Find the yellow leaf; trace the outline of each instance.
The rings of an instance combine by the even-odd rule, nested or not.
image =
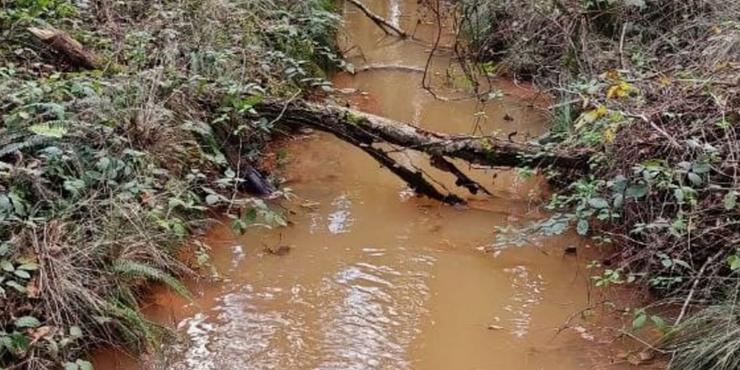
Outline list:
[[[603,133],[603,137],[605,142],[608,143],[612,143],[615,139],[618,131],[621,126],[621,121],[616,121],[608,125],[608,126]]]
[[[672,80],[669,76],[663,75],[661,75],[658,80],[661,86],[668,86],[672,84]]]
[[[613,142],[616,137],[616,133],[614,129],[611,127],[610,127],[606,129],[603,134],[604,141],[607,143],[609,143]]]
[[[610,87],[607,92],[607,99],[618,98],[624,98],[629,96],[631,92],[635,90],[630,84],[624,81],[622,81]]]
[[[605,105],[599,105],[596,110],[597,115],[598,113],[598,118],[600,118],[606,115],[607,115],[608,111]]]
[[[597,108],[583,113],[579,118],[575,126],[576,129],[580,129],[583,125],[592,123],[608,114],[608,109],[603,105],[599,105]]]
[[[732,67],[732,64],[729,62],[725,61],[720,63],[715,67],[715,71],[718,72],[723,71]]]

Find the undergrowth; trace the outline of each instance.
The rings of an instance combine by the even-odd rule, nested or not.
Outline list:
[[[149,350],[165,332],[137,313],[144,281],[162,282],[186,297],[188,292],[177,278],[206,260],[181,261],[176,258],[191,235],[205,228],[208,209],[223,208],[241,230],[260,217],[281,224],[280,215],[270,210],[261,200],[243,196],[244,176],[235,160],[254,163],[261,156],[262,145],[272,134],[272,123],[249,116],[252,105],[267,97],[293,97],[308,89],[328,86],[323,71],[343,66],[333,49],[337,20],[333,1],[243,0],[114,1],[4,0],[0,12],[0,314],[0,367],[20,369],[90,369],[90,363],[84,359],[88,350],[101,343],[122,344]],[[27,29],[31,27],[60,28],[103,59],[105,68],[92,71],[80,70],[33,37]],[[238,150],[229,153],[223,141],[239,142]],[[192,248],[208,248],[201,243],[193,243]]]
[[[557,221],[575,224],[578,233],[617,247],[615,255],[605,259],[605,274],[594,278],[599,285],[637,283],[647,286],[657,301],[649,308],[657,312],[676,312],[659,328],[666,333],[665,350],[672,354],[671,368],[686,370],[712,369],[735,370],[740,362],[740,333],[737,329],[738,289],[740,282],[740,217],[738,168],[740,121],[739,77],[740,73],[740,2],[713,0],[684,1],[672,0],[462,0],[458,2],[459,47],[468,59],[486,68],[478,68],[479,73],[499,73],[525,79],[549,90],[561,100],[551,107],[555,123],[546,142],[556,142],[559,147],[587,148],[593,151],[590,174],[566,185],[553,199],[549,207],[558,212]],[[644,326],[644,310],[636,310],[635,328]]]

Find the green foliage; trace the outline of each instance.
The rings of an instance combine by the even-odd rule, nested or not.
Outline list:
[[[65,0],[13,0],[8,4],[3,3],[3,9],[0,13],[0,25],[7,27],[16,23],[26,21],[63,19],[71,17],[77,14],[77,9],[73,1]]]
[[[112,270],[126,278],[137,277],[159,282],[163,283],[182,296],[189,299],[191,298],[190,292],[188,290],[178,279],[155,267],[146,264],[128,260],[117,260],[112,265]]]
[[[30,340],[27,336],[20,332],[16,331],[8,333],[4,331],[0,331],[0,353],[8,353],[12,355],[17,357],[21,357],[26,355],[30,348]]]
[[[623,284],[625,282],[622,278],[622,272],[619,270],[605,269],[602,275],[591,277],[594,281],[594,285],[597,287],[603,287],[605,288],[611,285]]]
[[[561,235],[568,230],[570,224],[572,224],[574,215],[572,214],[555,213],[549,218],[542,220],[533,222],[524,227],[497,227],[496,241],[493,243],[492,247],[497,250],[502,250],[512,246],[520,247],[536,243],[540,238],[550,236]]]
[[[304,82],[312,82],[310,75],[321,74],[344,63],[338,55],[333,51],[338,25],[340,20],[332,1],[324,0],[311,0],[302,2],[289,12],[276,11],[274,16],[276,21],[274,26],[266,30],[266,37],[271,41],[270,45],[283,54],[283,58],[288,58],[294,61],[286,72],[291,77],[303,79]],[[304,70],[307,66],[309,70]],[[272,5],[278,7],[281,5]]]
[[[240,217],[230,216],[233,220],[232,225],[232,229],[239,233],[243,234],[251,227],[260,227],[271,228],[274,226],[278,226],[283,227],[287,226],[287,222],[283,216],[266,205],[262,200],[256,199],[250,201],[252,206],[248,208],[242,213]]]
[[[74,362],[66,362],[64,365],[64,370],[93,370],[93,364],[88,361],[78,359]]]
[[[621,205],[620,195],[617,193],[608,198],[602,196],[602,192],[612,184],[602,180],[597,180],[593,178],[583,178],[570,185],[568,193],[562,194],[557,194],[553,196],[548,207],[554,210],[567,211],[570,216],[576,223],[576,230],[579,235],[588,235],[591,229],[590,222],[595,221],[601,222],[616,219],[620,216],[618,210]]]
[[[730,269],[734,272],[740,271],[740,255],[736,254],[732,254],[734,255],[731,255],[726,259]]]
[[[182,295],[190,296],[177,277],[191,271],[174,257],[184,239],[207,223],[209,209],[223,206],[247,225],[286,225],[286,220],[266,204],[241,195],[246,180],[238,174],[235,158],[257,161],[275,123],[260,119],[253,106],[270,97],[296,96],[311,88],[330,89],[324,70],[345,67],[334,45],[339,20],[332,0],[293,1],[273,0],[221,2],[199,1],[120,1],[105,3],[106,16],[97,13],[102,7],[64,0],[16,0],[4,3],[0,13],[0,118],[0,295],[5,301],[0,338],[0,368],[34,357],[40,368],[88,369],[89,363],[81,359],[88,343],[105,342],[153,345],[162,335],[161,330],[138,314],[138,285],[146,281],[161,282]],[[77,71],[26,31],[28,26],[52,26],[65,31],[106,60],[106,69],[99,71]],[[208,248],[198,248],[196,268],[208,264]],[[42,274],[49,279],[41,295],[36,277]],[[72,328],[69,333],[42,333],[49,328]],[[226,154],[229,145],[242,149],[238,152]]]
[[[37,263],[23,258],[17,258],[12,255],[10,244],[6,243],[0,253],[0,298],[8,298],[7,289],[11,289],[21,295],[28,295],[28,290],[26,287],[29,283],[34,271],[38,270],[39,267]]]
[[[111,299],[107,304],[106,310],[109,315],[116,318],[117,327],[125,344],[134,347],[144,348],[159,343],[163,336],[164,328],[144,318],[136,307],[116,299]]]
[[[649,323],[661,332],[663,333],[667,333],[671,330],[671,326],[661,316],[657,315],[649,315],[645,309],[635,309],[634,312],[632,324],[632,329],[639,330],[645,327]]]
[[[14,322],[14,326],[19,329],[30,328],[35,328],[41,325],[41,323],[39,320],[32,316],[22,316],[24,317],[17,318]]]

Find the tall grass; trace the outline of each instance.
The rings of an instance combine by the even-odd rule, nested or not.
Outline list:
[[[670,362],[670,368],[677,370],[728,370],[740,368],[740,356],[737,351],[740,346],[740,306],[731,303],[711,306],[693,315],[686,321],[667,335],[662,344],[674,354]]]

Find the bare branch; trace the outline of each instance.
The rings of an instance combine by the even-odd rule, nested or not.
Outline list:
[[[370,9],[358,0],[346,0],[354,5],[359,9],[369,18],[381,28],[386,34],[390,34],[389,30],[396,34],[398,36],[402,38],[408,38],[408,34],[404,31],[387,20],[371,11]]]

